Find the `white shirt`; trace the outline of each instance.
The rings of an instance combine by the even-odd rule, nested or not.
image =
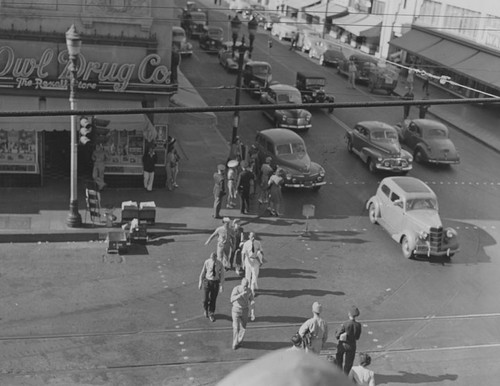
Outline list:
[[[375,383],[374,372],[362,366],[358,365],[359,366],[353,366],[350,371],[349,375],[349,379],[353,379],[356,383],[357,384],[363,386],[375,386]]]
[[[248,263],[253,264],[262,263],[262,258],[263,252],[262,247],[260,241],[256,240],[248,240],[243,244],[242,251],[242,255],[244,259],[248,259]]]

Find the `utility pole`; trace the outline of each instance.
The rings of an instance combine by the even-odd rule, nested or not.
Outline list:
[[[323,40],[325,38],[325,34],[327,27],[327,18],[329,6],[330,0],[327,0],[326,5],[324,17],[324,22],[322,36]]]

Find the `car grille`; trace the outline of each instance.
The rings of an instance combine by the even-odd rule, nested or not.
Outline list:
[[[392,159],[388,159],[384,160],[382,164],[383,164],[384,167],[407,167],[408,165],[408,161],[404,159],[398,158],[394,158]]]
[[[428,248],[430,247],[430,253],[431,255],[439,252],[443,250],[444,232],[442,226],[437,228],[430,228],[430,232],[428,238],[428,244],[424,245],[417,246],[417,252],[426,253],[428,252]]]
[[[305,118],[287,118],[287,123],[291,124],[304,125],[307,123]]]

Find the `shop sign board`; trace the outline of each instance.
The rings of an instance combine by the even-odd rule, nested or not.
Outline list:
[[[177,85],[172,83],[171,70],[163,62],[161,56],[155,53],[147,53],[145,49],[137,47],[126,47],[93,45],[86,47],[78,57],[77,84],[77,92],[142,94],[146,93],[165,94],[176,92]],[[58,91],[69,90],[70,64],[67,50],[64,45],[45,42],[17,42],[0,40],[0,87],[16,90]]]

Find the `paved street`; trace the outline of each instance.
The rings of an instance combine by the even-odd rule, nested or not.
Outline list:
[[[345,130],[361,120],[379,120],[394,124],[401,119],[402,107],[378,109],[345,109],[329,114],[324,111],[313,111],[313,128],[303,136],[312,159],[326,167],[328,184],[317,193],[285,191],[284,217],[268,218],[254,200],[249,216],[241,216],[244,230],[257,232],[265,250],[267,263],[262,267],[255,322],[250,323],[242,349],[231,351],[230,291],[240,281],[232,271],[228,275],[223,293],[219,295],[215,324],[203,317],[198,279],[202,264],[216,245],[204,246],[207,237],[220,222],[212,218],[212,177],[216,164],[226,159],[232,124],[232,114],[219,114],[217,128],[191,124],[185,130],[174,132],[182,153],[179,189],[173,192],[157,189],[149,195],[138,189],[106,189],[103,193],[103,207],[116,207],[126,199],[153,200],[157,203],[157,224],[151,228],[148,245],[134,245],[124,256],[107,254],[103,238],[109,229],[99,226],[81,230],[71,238],[63,224],[67,201],[66,181],[58,181],[40,189],[3,189],[1,240],[23,233],[23,243],[1,243],[0,289],[3,297],[0,318],[0,384],[16,386],[61,385],[212,385],[235,368],[270,351],[289,346],[289,340],[311,313],[311,303],[321,301],[332,334],[321,356],[336,352],[333,332],[345,318],[352,303],[360,308],[363,331],[357,351],[370,351],[378,385],[496,385],[500,372],[497,358],[500,354],[500,309],[498,300],[500,267],[499,153],[453,127],[450,134],[461,154],[462,164],[443,169],[416,164],[410,174],[427,182],[438,195],[443,223],[458,231],[461,250],[449,261],[441,259],[403,259],[400,246],[379,226],[371,224],[364,206],[384,175],[370,173],[360,160],[346,151]],[[273,39],[273,49],[268,50],[266,33],[258,33],[254,58],[271,62],[275,81],[293,84],[296,70],[312,67],[325,73],[328,89],[339,101],[386,100],[397,98],[370,94],[364,86],[352,91],[334,69],[320,67],[303,54],[289,51],[288,44]],[[233,104],[234,90],[221,90],[219,86],[233,86],[236,75],[227,75],[214,57],[195,49],[194,57],[183,59],[181,69],[208,105]],[[241,113],[240,135],[246,143],[252,143],[257,131],[272,125],[259,111]],[[311,235],[303,236],[306,225],[302,210],[304,204],[315,204],[315,215],[307,224]],[[60,242],[26,242],[48,237],[35,222],[48,221],[47,227]],[[224,14],[214,14],[213,22],[227,28]],[[238,209],[222,209],[223,216],[240,217]],[[248,94],[242,93],[241,104],[257,103]],[[28,235],[35,227],[39,233]]]

